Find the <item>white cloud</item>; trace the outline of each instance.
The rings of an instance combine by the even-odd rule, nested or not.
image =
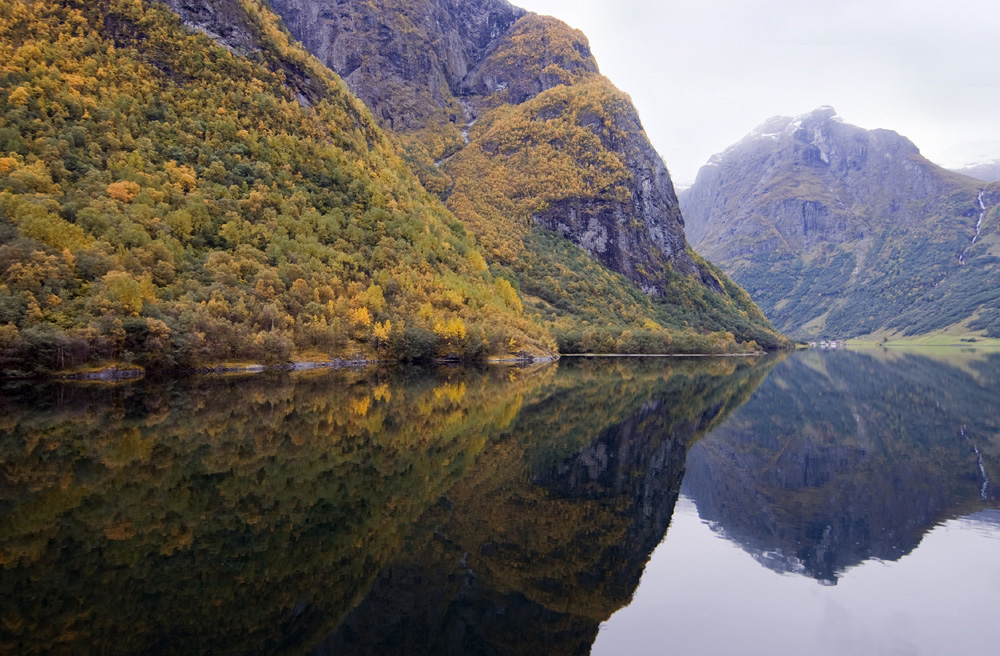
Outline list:
[[[823,1],[819,0],[713,0],[656,2],[644,0],[524,0],[514,3],[536,12],[553,15],[586,32],[604,73],[635,100],[647,131],[677,180],[692,180],[699,166],[773,114],[796,115],[823,104],[833,105],[847,121],[866,128],[891,128],[912,139],[932,159],[959,143],[1000,139],[1000,72],[993,38],[1000,28],[1000,3],[983,0],[866,0]]]

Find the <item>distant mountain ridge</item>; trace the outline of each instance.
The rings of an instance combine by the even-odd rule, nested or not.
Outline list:
[[[881,332],[919,334],[956,325],[1000,336],[1000,300],[994,291],[1000,283],[1000,236],[997,232],[1000,187],[947,171],[924,158],[913,143],[891,130],[867,130],[845,123],[830,106],[796,117],[772,117],[728,150],[714,156],[700,171],[694,185],[680,196],[689,237],[697,249],[741,283],[779,329],[796,336],[849,337]]]
[[[987,182],[1000,182],[1000,141],[990,140],[957,145],[940,153],[934,160],[940,166],[954,172]]]
[[[1000,182],[1000,159],[992,161],[981,162],[957,168],[948,168],[953,172],[987,182]]]

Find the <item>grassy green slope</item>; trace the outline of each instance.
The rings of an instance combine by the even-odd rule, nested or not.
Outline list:
[[[996,233],[1000,212],[996,206],[984,213],[981,236],[974,247],[971,243],[979,212],[969,213],[976,203],[977,191],[971,184],[966,189],[958,185],[950,194],[914,209],[917,219],[905,224],[871,221],[869,239],[825,244],[804,253],[794,253],[783,250],[756,254],[730,262],[733,278],[748,290],[778,327],[795,333],[852,337],[877,333],[913,336],[951,328],[967,333],[984,332],[994,337],[1000,336],[1000,271],[1000,238]],[[878,216],[878,210],[867,209],[860,212]]]

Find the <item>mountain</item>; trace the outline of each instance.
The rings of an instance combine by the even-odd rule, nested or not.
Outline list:
[[[972,165],[952,170],[957,173],[970,177],[989,182],[1000,182],[1000,159],[989,162]]]
[[[157,2],[38,1],[0,6],[0,253],[0,370],[5,374],[43,373],[122,363],[153,369],[195,368],[231,361],[277,362],[332,358],[422,359],[435,357],[546,356],[556,352],[554,317],[564,316],[578,347],[627,350],[720,351],[779,346],[781,341],[742,291],[686,249],[666,172],[656,156],[649,175],[664,177],[646,202],[666,228],[638,231],[633,246],[647,257],[627,270],[670,285],[649,290],[660,294],[658,306],[634,285],[546,231],[498,226],[512,243],[530,242],[542,256],[499,265],[498,244],[477,233],[473,214],[457,217],[414,175],[424,141],[387,132],[338,77],[296,43],[277,16],[258,0],[172,0]],[[620,162],[599,149],[593,160],[619,175],[601,192],[627,206],[631,199]],[[483,48],[494,48],[498,36],[517,37],[502,22],[486,24]],[[570,293],[582,309],[575,314],[524,295],[529,290],[570,306]],[[449,46],[442,55],[456,66],[483,56],[473,47],[464,55]],[[625,258],[615,241],[599,238],[610,260]],[[493,189],[504,199],[509,188],[490,182],[454,199]],[[496,68],[480,67],[482,85],[500,84]],[[415,110],[412,124],[444,129]],[[673,264],[659,266],[664,249],[673,249]],[[535,282],[537,289],[519,289],[519,277]],[[461,18],[462,5],[441,5]],[[554,80],[548,63],[538,79]],[[474,206],[496,211],[491,198]],[[643,250],[654,237],[663,248]],[[656,154],[636,151],[637,163]],[[409,35],[406,24],[388,34]],[[518,200],[541,209],[534,199]]]
[[[401,150],[426,187],[438,193],[474,234],[494,272],[510,278],[526,296],[526,310],[554,329],[562,350],[627,350],[637,334],[659,342],[660,329],[731,332],[736,340],[774,347],[783,343],[745,294],[689,248],[669,172],[649,142],[631,100],[601,75],[584,34],[553,18],[526,12],[502,0],[432,0],[368,2],[361,0],[272,0],[270,6],[282,17],[292,34],[333,71],[371,108],[380,125],[396,133]]]
[[[957,167],[949,167],[949,170],[979,180],[990,182],[1000,182],[1000,159],[981,161]]]
[[[831,107],[823,107],[799,117],[773,117],[700,169],[695,185],[681,196],[688,235],[695,247],[745,287],[778,328],[795,336],[850,337],[878,332],[914,335],[948,327],[1000,336],[1000,301],[995,292],[1000,283],[1000,237],[997,233],[1000,187],[947,171],[924,158],[912,142],[890,130],[867,130],[845,123]]]

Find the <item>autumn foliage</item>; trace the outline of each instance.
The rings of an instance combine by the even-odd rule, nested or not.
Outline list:
[[[363,106],[336,77],[290,40],[274,16],[255,0],[240,0],[261,45],[250,59],[233,54],[202,35],[189,32],[163,5],[130,0],[97,3],[69,0],[0,4],[0,370],[33,372],[122,360],[153,367],[194,367],[237,359],[284,361],[304,353],[405,358],[507,354],[512,338],[529,354],[555,350],[547,330],[522,315],[520,300],[505,280],[493,277],[464,226],[420,185]]]

